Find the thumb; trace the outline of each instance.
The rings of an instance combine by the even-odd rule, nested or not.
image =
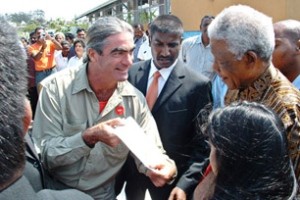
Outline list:
[[[169,200],[176,200],[176,193],[175,195],[174,191],[172,191],[168,199]]]

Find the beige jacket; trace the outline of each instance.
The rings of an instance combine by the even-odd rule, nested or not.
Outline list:
[[[82,132],[88,128],[100,122],[117,117],[133,117],[136,121],[156,143],[163,153],[165,153],[158,132],[155,122],[147,106],[144,96],[127,81],[121,82],[119,84],[103,111],[99,114],[99,104],[95,94],[89,86],[86,71],[86,63],[81,66],[72,68],[57,73],[47,78],[41,83],[42,87],[36,112],[33,127],[33,137],[37,145],[41,150],[42,160],[46,167],[55,178],[69,186],[84,191],[92,196],[96,199],[114,199],[113,184],[114,178],[126,160],[129,150],[123,143],[114,148],[100,142],[97,143],[94,148],[89,148],[84,142],[82,138]],[[135,159],[140,172],[145,173],[146,169],[139,160]],[[124,113],[120,114],[117,110],[120,106],[125,108]],[[167,156],[165,158],[172,162]]]

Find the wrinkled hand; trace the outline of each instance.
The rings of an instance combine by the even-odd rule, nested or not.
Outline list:
[[[211,199],[214,193],[215,186],[216,182],[215,181],[216,177],[214,173],[212,171],[199,183],[194,191],[194,194],[193,199],[196,200],[207,200]]]
[[[170,196],[169,196],[168,200],[186,200],[186,194],[181,188],[177,187],[175,187],[171,192]]]
[[[147,171],[146,176],[148,176],[151,180],[153,184],[157,187],[161,187],[168,183],[168,182],[172,181],[177,173],[177,169],[175,165],[175,164],[165,161],[160,164],[154,165],[156,166],[149,166],[152,168]]]
[[[119,118],[115,118],[104,122],[99,123],[92,127],[86,130],[83,134],[83,138],[86,143],[90,146],[92,146],[96,143],[100,141],[112,147],[116,147],[121,141],[118,136],[113,132],[115,132],[114,127],[124,125],[124,120]]]
[[[104,143],[112,147],[116,147],[120,142],[120,140],[114,132],[115,132],[114,128],[117,126],[121,126],[124,125],[124,121],[122,119],[118,118],[110,120],[109,120],[103,123],[99,123],[98,126],[100,134],[99,135],[99,140]]]

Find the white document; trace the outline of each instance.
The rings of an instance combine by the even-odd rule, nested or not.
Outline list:
[[[152,138],[146,135],[144,131],[137,123],[132,117],[128,117],[124,126],[119,126],[115,128],[115,132],[116,134],[124,143],[130,150],[147,168],[152,169],[151,166],[162,163],[162,159],[164,159],[164,156],[161,151],[156,145]]]

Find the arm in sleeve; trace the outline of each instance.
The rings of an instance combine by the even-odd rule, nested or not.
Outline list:
[[[56,39],[52,38],[51,39],[51,47],[52,45],[54,49],[57,50],[62,50],[62,46],[61,45]]]
[[[176,186],[182,189],[188,194],[191,194],[199,182],[200,179],[209,163],[209,155],[210,149],[208,144],[207,137],[205,134],[205,130],[207,126],[208,118],[209,115],[212,110],[212,102],[211,87],[211,83],[207,82],[201,89],[197,94],[198,98],[196,102],[195,110],[198,113],[195,113],[195,117],[193,121],[194,129],[195,132],[194,137],[192,140],[191,148],[194,150],[188,162],[189,166],[188,168],[179,179]]]
[[[82,133],[86,128],[86,124],[80,124],[76,126],[69,127],[72,133],[67,135],[66,134],[63,129],[63,121],[61,112],[63,112],[63,108],[60,102],[59,93],[57,87],[54,83],[51,83],[41,89],[40,93],[39,100],[36,111],[33,128],[33,137],[37,145],[41,151],[42,160],[48,169],[50,169],[61,166],[69,165],[88,155],[91,149],[85,144],[82,138]]]
[[[186,55],[187,45],[185,39],[182,43],[181,48],[179,55],[179,60],[184,61],[182,62],[186,63]]]

